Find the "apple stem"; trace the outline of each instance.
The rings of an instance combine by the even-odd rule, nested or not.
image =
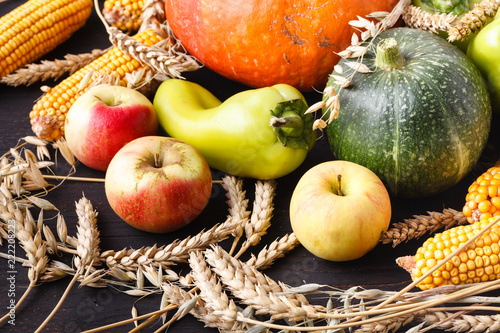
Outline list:
[[[155,153],[154,158],[154,164],[155,168],[159,168],[159,153]]]
[[[338,174],[340,175],[337,175],[338,185],[338,195],[343,196],[342,190],[341,187],[341,181],[342,175]]]

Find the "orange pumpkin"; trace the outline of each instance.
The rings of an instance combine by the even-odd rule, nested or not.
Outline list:
[[[165,0],[166,17],[173,32],[189,53],[210,69],[228,78],[253,87],[269,86],[278,83],[287,83],[302,91],[310,91],[314,89],[322,89],[339,58],[335,53],[343,50],[350,45],[352,34],[357,31],[347,22],[376,11],[392,11],[398,0],[282,0]]]

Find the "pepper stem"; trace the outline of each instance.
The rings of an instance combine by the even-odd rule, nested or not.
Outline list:
[[[279,142],[283,144],[284,146],[292,148],[309,149],[311,145],[311,135],[314,118],[311,114],[304,114],[307,109],[307,104],[301,99],[296,99],[282,102],[277,104],[271,112],[270,125],[273,129]]]
[[[298,136],[302,134],[304,127],[304,122],[302,118],[294,111],[284,111],[280,117],[271,117],[271,126],[276,127],[280,127],[285,134],[291,136]]]
[[[406,61],[404,57],[399,51],[398,43],[395,39],[391,37],[380,41],[377,46],[376,57],[375,63],[377,67],[381,68],[387,71],[392,71],[390,70],[396,69],[405,65]]]

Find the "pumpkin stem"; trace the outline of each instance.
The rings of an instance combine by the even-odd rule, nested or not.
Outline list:
[[[388,71],[404,66],[406,60],[403,55],[399,51],[398,42],[393,38],[388,38],[380,41],[377,46],[375,65],[378,67]]]
[[[312,124],[314,120],[311,114],[304,114],[308,107],[303,100],[299,99],[278,103],[271,112],[270,125],[273,129],[273,130],[277,137],[278,141],[287,147],[296,148],[309,149],[311,142],[311,138]]]

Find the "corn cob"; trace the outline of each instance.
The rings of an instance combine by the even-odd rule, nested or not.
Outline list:
[[[466,197],[466,202],[462,210],[468,221],[471,223],[477,222],[483,219],[487,219],[491,217],[500,215],[500,163],[497,162],[497,164],[490,168],[473,182],[469,188]]]
[[[141,18],[143,12],[144,0],[105,0],[104,7],[102,12],[105,19],[109,24],[123,31],[137,31],[142,23]]]
[[[455,285],[482,282],[498,279],[500,275],[500,264],[499,260],[500,246],[500,224],[496,223],[467,247],[449,260],[421,282],[418,287],[425,290],[444,285],[451,284]],[[452,253],[495,219],[495,216],[472,224],[455,227],[434,235],[423,243],[414,256],[414,265],[411,274],[414,281],[434,267],[443,259]]]
[[[141,63],[128,55],[126,55],[117,47],[115,47],[100,57],[76,72],[51,89],[36,102],[29,116],[33,131],[38,137],[50,140],[56,140],[61,139],[64,135],[64,124],[66,115],[74,101],[87,90],[97,75],[105,76],[110,75],[119,79],[122,86],[128,85],[125,77],[127,73],[131,73],[147,66]],[[159,42],[165,38],[156,33],[152,30],[148,29],[132,37],[143,45],[150,46]],[[96,74],[88,80],[88,76],[93,73]]]
[[[84,25],[91,13],[94,0],[30,0],[0,18],[0,78],[27,64],[31,63],[50,51],[67,39],[77,30]]]

